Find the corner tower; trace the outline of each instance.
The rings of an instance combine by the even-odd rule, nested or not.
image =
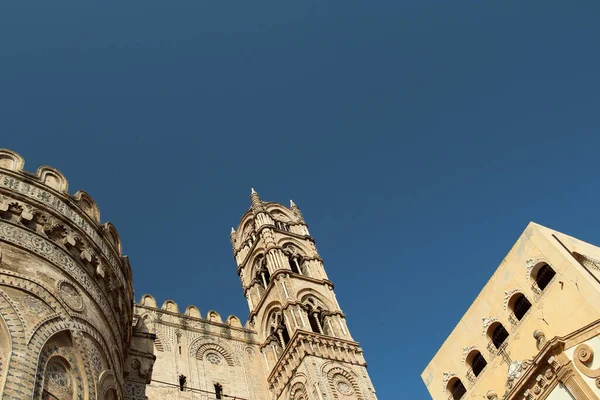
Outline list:
[[[257,331],[271,399],[309,400],[342,399],[370,400],[376,398],[375,391],[368,375],[362,349],[353,339],[346,324],[346,320],[335,296],[333,284],[328,278],[322,261],[300,210],[291,200],[289,208],[273,202],[264,202],[253,188],[250,195],[251,207],[243,216],[237,230],[232,228],[231,241],[239,275],[250,310],[249,327]]]

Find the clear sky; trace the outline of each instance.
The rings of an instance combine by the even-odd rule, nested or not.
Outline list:
[[[103,220],[115,223],[132,263],[136,298],[151,292],[160,304],[170,297],[183,309],[189,304],[246,320],[248,312],[230,249],[229,232],[249,206],[250,187],[256,188],[264,199],[288,204],[290,197],[302,208],[355,338],[364,346],[371,377],[381,399],[428,398],[420,374],[530,220],[594,243],[600,243],[598,173],[600,165],[600,2],[594,1],[322,1],[58,1],[3,1],[0,7],[0,145],[24,155],[29,172],[44,163],[59,168],[69,179],[71,191],[87,190],[99,204]]]

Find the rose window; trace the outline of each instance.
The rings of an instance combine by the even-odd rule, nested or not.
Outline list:
[[[352,395],[354,391],[353,390],[352,385],[345,379],[339,379],[336,383],[336,387],[338,392],[344,396],[348,396]]]
[[[209,353],[206,357],[209,362],[216,365],[221,364],[222,361],[220,356],[214,353]]]

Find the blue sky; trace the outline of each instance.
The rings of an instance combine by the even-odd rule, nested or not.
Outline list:
[[[68,177],[72,191],[87,190],[99,204],[102,219],[116,224],[133,266],[136,296],[151,292],[160,303],[170,297],[183,309],[189,304],[246,319],[248,312],[231,254],[229,231],[249,206],[250,187],[256,188],[265,200],[287,203],[291,197],[301,207],[320,251],[353,335],[364,346],[371,376],[381,399],[428,397],[419,375],[530,220],[595,243],[600,243],[597,175],[600,155],[600,54],[598,50],[600,4],[596,1],[295,1],[236,2],[151,0],[90,2],[73,1],[3,2],[0,8],[0,144],[25,156],[27,170],[34,171],[41,163],[57,167]]]

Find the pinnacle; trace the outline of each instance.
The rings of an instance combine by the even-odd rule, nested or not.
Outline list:
[[[293,200],[290,199],[290,207],[296,207],[296,205]]]

